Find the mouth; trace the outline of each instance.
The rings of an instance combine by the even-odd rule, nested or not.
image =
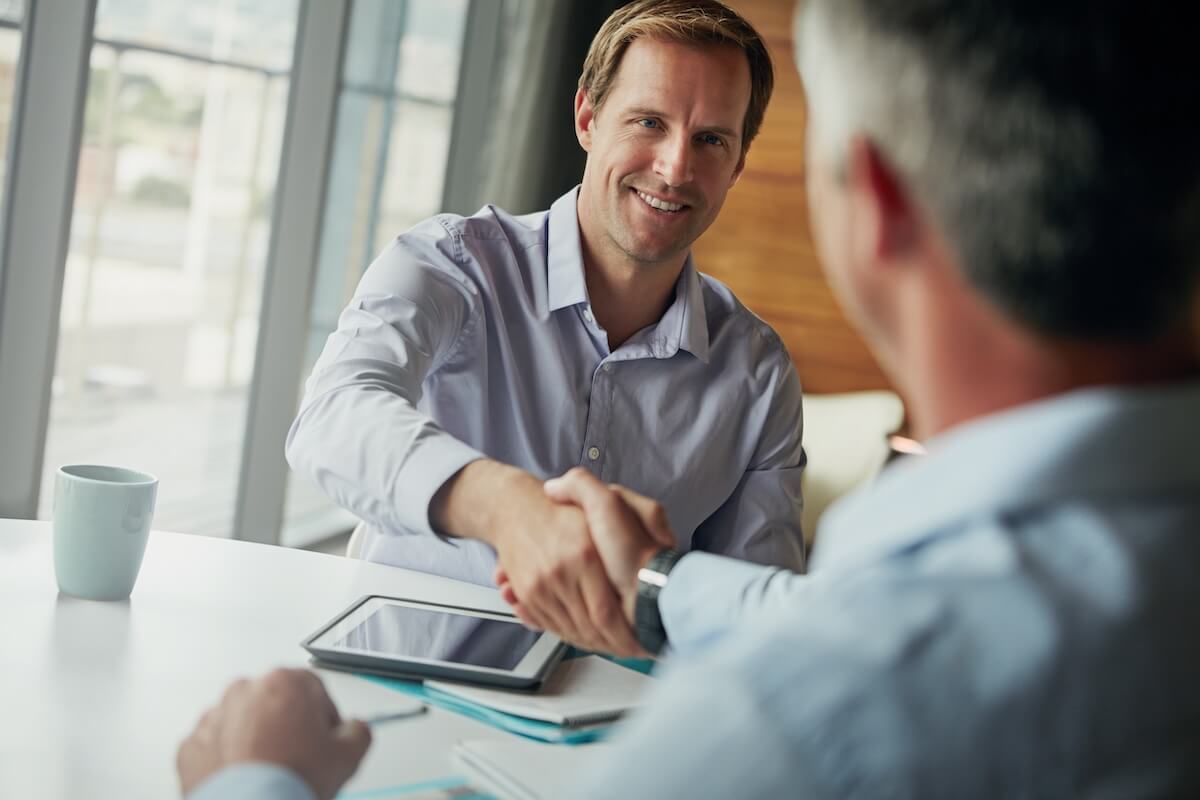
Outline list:
[[[662,198],[657,197],[632,187],[630,191],[634,193],[641,201],[644,205],[658,213],[670,215],[678,214],[688,210],[690,206],[686,204],[671,202]]]

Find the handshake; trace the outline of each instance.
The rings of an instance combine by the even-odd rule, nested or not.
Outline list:
[[[580,648],[627,657],[645,656],[632,631],[638,572],[660,549],[677,545],[660,504],[620,486],[604,484],[582,468],[574,468],[561,477],[543,483],[522,470],[485,460],[467,465],[435,498],[430,517],[442,530],[488,542],[496,550],[499,562],[494,578],[504,598],[528,627],[551,631]]]

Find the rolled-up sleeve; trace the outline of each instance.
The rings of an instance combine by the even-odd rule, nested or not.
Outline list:
[[[452,360],[478,330],[481,313],[477,286],[457,265],[461,243],[436,217],[398,238],[368,269],[315,366],[287,439],[286,454],[291,467],[311,480],[337,503],[386,532],[434,533],[427,515],[430,502],[441,486],[467,464],[484,455],[446,432],[418,408],[425,377]]]
[[[726,555],[760,564],[782,567],[799,572],[805,569],[805,550],[801,519],[803,505],[801,479],[806,460],[802,445],[803,424],[801,388],[798,375],[780,343],[767,369],[769,380],[763,392],[763,402],[755,410],[759,418],[758,437],[751,462],[730,497],[698,527],[692,543],[695,549]]]

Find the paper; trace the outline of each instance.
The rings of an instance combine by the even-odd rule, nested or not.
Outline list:
[[[614,720],[623,713],[636,707],[643,692],[651,680],[648,676],[593,655],[562,662],[537,692],[531,693],[481,687],[441,681],[425,680],[426,687],[464,700],[509,714],[569,727]]]
[[[605,736],[611,726],[605,724],[579,728],[572,728],[504,713],[425,687],[421,682],[371,675],[359,675],[362,679],[422,700],[430,705],[451,711],[511,733],[539,741],[570,745],[576,745],[595,741]]]
[[[469,740],[457,743],[453,752],[454,760],[477,788],[493,793],[501,800],[553,800],[574,795],[580,779],[589,768],[611,751],[612,744],[598,743],[569,748],[512,739],[498,740]]]

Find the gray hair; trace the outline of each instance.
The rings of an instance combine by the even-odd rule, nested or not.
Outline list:
[[[822,158],[841,159],[851,136],[864,135],[873,142],[947,236],[970,283],[1010,317],[1040,333],[1060,338],[1141,342],[1174,330],[1186,320],[1200,282],[1200,159],[1193,134],[1181,119],[1200,105],[1200,91],[1190,75],[1189,27],[1153,5],[1107,0],[804,0],[796,16],[796,56],[812,110],[809,135]]]

